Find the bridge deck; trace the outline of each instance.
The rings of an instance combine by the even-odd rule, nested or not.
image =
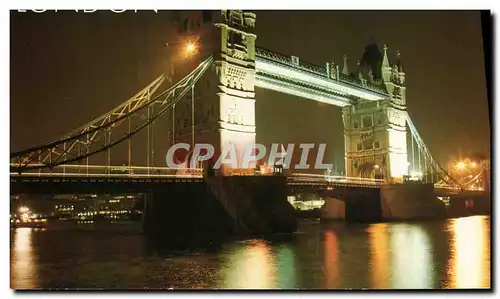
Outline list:
[[[350,105],[358,98],[366,100],[379,100],[387,98],[387,93],[385,89],[379,86],[368,83],[363,84],[348,76],[341,74],[328,74],[327,65],[322,67],[300,61],[295,61],[291,56],[287,56],[264,49],[260,48],[256,48],[256,86],[298,96],[305,98],[338,106],[343,106]]]
[[[11,187],[10,194],[17,194],[29,193],[40,194],[48,194],[97,193],[101,192],[108,193],[139,192],[137,193],[149,192],[156,190],[167,189],[179,184],[204,183],[205,179],[201,174],[181,175],[161,175],[149,174],[151,175],[109,174],[54,174],[49,176],[41,175],[37,173],[26,173],[22,175],[11,174],[10,179]],[[327,190],[334,190],[337,188],[352,188],[357,189],[361,188],[374,189],[379,189],[384,182],[380,180],[329,176],[325,177],[320,175],[306,174],[298,174],[287,177],[286,184],[290,187],[296,190],[306,190],[310,189]],[[486,193],[484,190],[458,190],[455,188],[435,188],[435,192],[436,196],[447,196],[461,194],[469,194],[473,195]]]
[[[24,173],[23,175],[11,174],[10,178],[11,186],[11,194],[30,193],[53,193],[110,192],[114,193],[119,192],[148,192],[154,190],[168,189],[172,184],[199,183],[203,183],[205,180],[201,174],[181,175],[164,175],[152,174],[148,175],[126,174],[87,174],[69,173],[61,174],[43,175],[36,173]],[[380,183],[361,179],[351,179],[342,177],[334,179],[330,178],[327,180],[316,177],[314,175],[302,176],[288,176],[286,181],[288,186],[301,189],[304,188],[315,188],[326,189],[334,187],[373,188],[378,188]]]

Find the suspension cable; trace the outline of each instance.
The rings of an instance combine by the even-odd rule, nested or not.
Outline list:
[[[460,185],[457,180],[452,177],[440,164],[436,162],[432,155],[420,136],[408,112],[406,112],[406,117],[409,128],[412,135],[414,137],[418,147],[421,149],[428,160],[430,165],[436,172],[439,175],[446,181],[450,184]]]
[[[71,133],[63,135],[61,139],[19,152],[12,154],[11,157],[11,171],[19,172],[30,169],[43,168],[50,168],[86,158],[88,163],[88,157],[108,149],[126,139],[130,138],[147,125],[154,121],[165,112],[164,106],[170,108],[171,104],[179,101],[199,79],[213,62],[213,57],[210,56],[189,74],[168,89],[153,98],[153,94],[164,79],[163,75],[154,81],[134,97],[128,100],[109,112],[84,126],[72,131]],[[149,119],[144,123],[129,131],[117,140],[111,141],[110,132],[126,119],[130,121],[130,117],[137,114],[154,105],[158,105],[162,108],[153,113]],[[99,147],[91,150],[91,146],[94,145],[99,138],[104,138],[104,146]],[[69,144],[69,149],[61,149],[60,146],[66,142]],[[19,160],[20,165],[14,166],[12,162]],[[40,153],[40,158],[35,157],[36,153]],[[41,155],[42,152],[48,152],[48,154]],[[86,152],[82,153],[82,147]],[[75,153],[75,149],[80,149]],[[55,159],[52,156],[54,153]]]

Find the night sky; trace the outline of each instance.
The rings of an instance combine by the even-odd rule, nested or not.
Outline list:
[[[457,155],[480,152],[489,157],[490,131],[480,16],[480,12],[454,11],[369,12],[357,11],[257,11],[257,45],[287,55],[299,56],[301,60],[320,65],[333,59],[339,62],[344,54],[349,55],[349,68],[353,71],[368,42],[377,42],[380,48],[388,44],[391,63],[395,63],[397,49],[401,52],[407,85],[407,108],[421,135],[436,158],[443,164]],[[166,69],[165,43],[171,18],[169,12],[130,12],[119,14],[106,11],[87,14],[71,12],[11,13],[11,102],[11,152],[37,145],[84,124],[112,108],[138,91]],[[343,131],[340,108],[260,89],[256,89],[257,142],[328,142],[328,161],[343,166]]]

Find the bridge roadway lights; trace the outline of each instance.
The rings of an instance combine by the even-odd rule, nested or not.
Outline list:
[[[108,194],[128,192],[133,193],[142,193],[171,188],[171,185],[180,184],[199,184],[203,182],[203,178],[142,178],[138,179],[132,178],[95,178],[83,176],[84,177],[72,177],[55,176],[51,177],[11,177],[10,194],[73,194],[104,193]]]

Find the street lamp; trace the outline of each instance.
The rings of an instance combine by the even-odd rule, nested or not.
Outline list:
[[[466,168],[466,164],[462,161],[458,161],[456,165],[457,169],[462,170]]]
[[[183,50],[186,58],[191,56],[197,52],[198,45],[196,41],[197,40],[193,40],[185,41],[180,40],[178,41],[167,42],[166,41],[165,46],[171,49],[175,46],[180,45]],[[172,61],[172,57],[170,57],[170,67],[172,68],[173,66]]]
[[[184,53],[184,58],[193,57],[197,52],[199,47],[198,43],[199,37],[189,37],[189,40],[180,40],[171,42],[167,42],[165,45],[170,49],[172,49],[172,46],[175,45],[180,44],[183,49]],[[191,107],[192,105],[191,114],[192,138],[192,146],[194,147],[195,138],[194,125],[195,110],[194,95],[194,84],[191,89]],[[175,102],[172,108],[172,143],[175,143]],[[174,69],[173,64],[173,57],[174,56],[170,55],[170,79],[171,83],[173,83],[173,73]]]
[[[186,54],[188,54],[189,55],[194,53],[196,49],[196,47],[194,43],[190,42],[186,45]]]

